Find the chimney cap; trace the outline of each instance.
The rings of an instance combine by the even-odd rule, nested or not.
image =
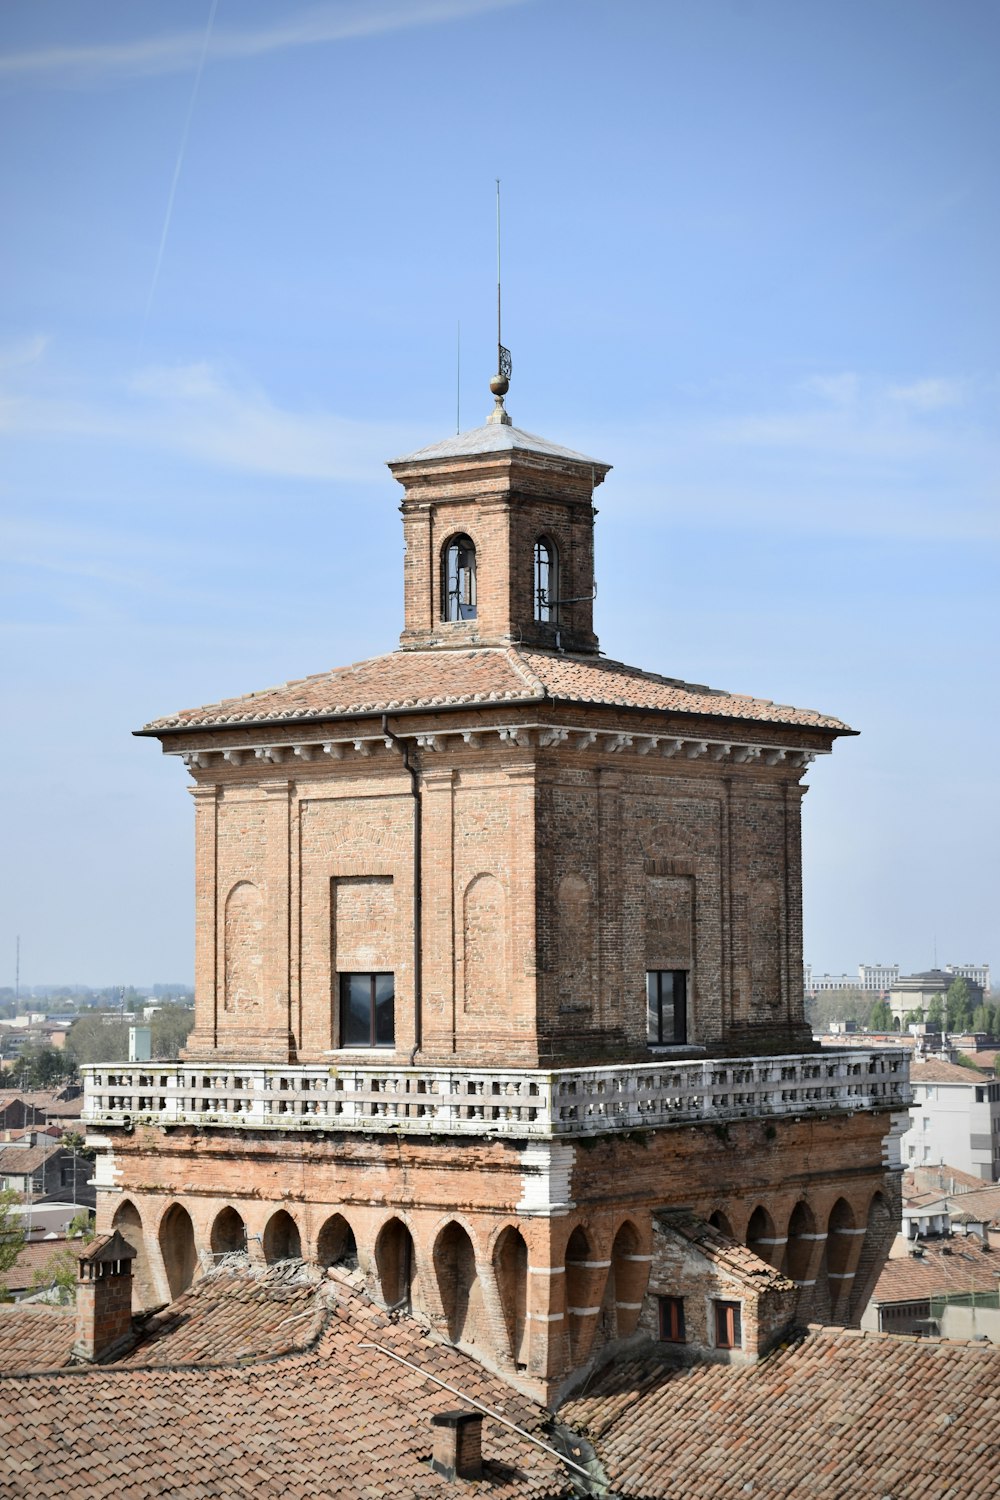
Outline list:
[[[90,1243],[78,1256],[80,1263],[101,1264],[134,1260],[137,1256],[137,1251],[116,1229],[109,1235],[99,1237]]]

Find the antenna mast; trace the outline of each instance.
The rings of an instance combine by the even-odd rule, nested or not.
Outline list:
[[[501,312],[501,225],[500,178],[496,182],[496,249],[497,271],[497,374],[490,380],[490,388],[495,398],[495,407],[488,419],[489,423],[511,425],[511,420],[504,408],[503,398],[509,389],[512,366],[510,351],[502,345]]]

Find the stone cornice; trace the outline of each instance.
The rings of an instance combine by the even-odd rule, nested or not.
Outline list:
[[[829,753],[829,749],[746,741],[731,735],[721,738],[615,730],[539,722],[530,723],[454,725],[432,731],[397,731],[397,738],[409,740],[426,756],[503,746],[513,749],[553,749],[604,756],[613,755],[647,761],[668,760],[679,762],[698,761],[727,766],[784,766],[802,770],[820,753]],[[189,768],[201,770],[247,766],[259,761],[261,769],[348,760],[362,765],[365,760],[385,760],[387,753],[399,760],[392,739],[382,733],[336,737],[320,734],[313,736],[301,732],[255,745],[252,741],[183,750],[165,746],[165,753],[179,756]]]

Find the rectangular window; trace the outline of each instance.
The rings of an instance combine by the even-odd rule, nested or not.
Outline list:
[[[675,1296],[660,1296],[659,1300],[659,1335],[661,1341],[681,1343],[686,1342],[683,1298]]]
[[[716,1347],[726,1349],[735,1349],[741,1347],[742,1340],[741,1321],[741,1305],[737,1302],[718,1301],[714,1304],[715,1316]]]
[[[683,970],[668,971],[647,971],[647,1034],[650,1046],[684,1045],[687,1041],[687,972]]]
[[[340,975],[340,1045],[344,1047],[391,1047],[395,1046],[394,1025],[394,973],[351,973]]]

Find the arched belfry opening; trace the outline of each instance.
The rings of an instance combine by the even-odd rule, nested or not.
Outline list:
[[[535,541],[533,555],[533,570],[534,582],[533,593],[534,617],[537,622],[544,624],[555,624],[558,620],[558,554],[554,542],[546,536],[540,536]]]
[[[375,1248],[376,1267],[383,1301],[388,1309],[397,1309],[408,1312],[412,1310],[415,1289],[416,1271],[413,1241],[409,1229],[398,1219],[393,1218],[380,1231]]]
[[[442,618],[448,622],[471,621],[477,619],[477,558],[475,545],[468,535],[461,533],[451,537],[444,548],[442,563]]]
[[[218,1257],[230,1254],[246,1252],[247,1246],[247,1236],[245,1222],[239,1213],[232,1206],[226,1206],[215,1218],[210,1233],[210,1245],[213,1256]]]

